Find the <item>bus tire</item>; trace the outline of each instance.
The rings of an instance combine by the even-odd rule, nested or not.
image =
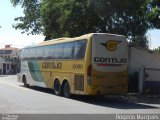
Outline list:
[[[70,91],[70,87],[68,81],[64,81],[63,87],[63,91],[61,92],[63,92],[63,96],[67,98],[71,97]]]
[[[23,83],[24,83],[24,87],[29,87],[29,84],[27,84],[26,76],[24,75],[22,79]]]
[[[60,82],[57,78],[54,82],[54,91],[55,95],[60,96],[62,95],[61,91],[61,87]]]

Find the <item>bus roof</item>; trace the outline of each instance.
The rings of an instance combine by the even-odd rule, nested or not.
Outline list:
[[[46,41],[44,41],[40,43],[39,42],[39,46],[44,45],[54,44],[64,42],[66,42],[78,40],[86,39],[90,36],[92,35],[90,34],[87,34],[77,37],[70,38],[68,37],[59,38]]]
[[[65,37],[53,39],[46,41],[44,41],[36,45],[28,46],[24,48],[27,48],[39,46],[47,45],[59,43],[64,42],[64,41],[67,42],[78,40],[86,39],[92,36],[93,35],[114,35],[119,36],[123,37],[121,36],[125,37],[122,35],[115,34],[105,33],[90,33],[82,35],[78,37],[69,38],[71,37]]]

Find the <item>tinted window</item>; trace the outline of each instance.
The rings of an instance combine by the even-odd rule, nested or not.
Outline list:
[[[63,58],[63,44],[56,44],[55,46],[54,57],[55,59],[59,59]]]
[[[49,46],[44,46],[44,56],[46,59],[49,58],[50,49]]]
[[[36,48],[30,48],[29,51],[29,59],[33,60],[33,59],[37,58],[35,57],[37,53],[36,52]]]
[[[86,40],[80,40],[80,41],[64,43],[63,44],[59,44],[43,46],[36,47],[23,49],[24,51],[24,52],[23,56],[25,60],[32,59],[32,60],[35,59],[44,59],[42,58],[49,59],[83,59],[85,57],[86,45]]]
[[[85,57],[86,45],[86,40],[82,40],[80,41],[76,41],[75,43],[74,54],[74,58],[77,59],[81,59]]]
[[[29,57],[29,48],[25,49],[24,50],[23,56],[24,60],[27,60]]]
[[[44,47],[36,47],[34,50],[36,51],[36,55],[35,53],[36,59],[43,59],[44,55],[44,51],[43,53],[44,49]]]
[[[49,46],[50,51],[49,54],[50,58],[53,59],[54,59],[55,49],[55,45],[50,45],[52,46]]]
[[[74,46],[74,42],[69,42],[71,43],[65,43],[64,46],[64,54],[63,58],[66,59],[72,59],[73,58]]]

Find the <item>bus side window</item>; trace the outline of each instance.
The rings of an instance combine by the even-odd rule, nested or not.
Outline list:
[[[63,57],[63,52],[64,54],[63,46],[65,45],[61,44],[57,44],[55,45],[54,58],[57,59],[62,59]]]
[[[48,48],[49,52],[48,50],[49,53],[49,59],[54,59],[55,46],[56,45],[52,45],[48,46]]]
[[[49,59],[49,46],[44,46],[44,57],[45,59]]]
[[[64,54],[63,59],[72,59],[73,58],[74,46],[74,42],[69,42],[71,43],[65,43],[64,46]]]
[[[43,59],[43,57],[44,51],[43,53],[44,49],[43,51],[44,48],[42,47],[37,47],[36,50],[36,59],[40,59],[39,60]]]
[[[28,60],[29,58],[30,49],[28,48],[26,49],[24,49],[23,60]]]
[[[77,59],[83,59],[85,57],[86,45],[86,40],[80,40],[82,41],[78,41],[75,43],[74,54],[74,58]]]
[[[30,48],[29,51],[30,55],[29,53],[29,59],[31,60],[35,60],[36,58],[36,48]]]

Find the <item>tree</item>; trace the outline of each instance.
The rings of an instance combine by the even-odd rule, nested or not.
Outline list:
[[[149,28],[149,25],[146,20],[147,2],[142,0],[129,0],[131,1],[125,0],[72,0],[66,0],[68,1],[63,0],[63,2],[60,1],[56,2],[52,2],[48,5],[53,6],[57,6],[59,10],[56,13],[60,15],[54,20],[55,17],[51,20],[52,24],[58,25],[56,27],[52,27],[52,31],[48,31],[51,33],[54,33],[50,36],[54,37],[65,36],[70,36],[72,37],[81,35],[86,33],[95,32],[106,32],[125,35],[130,41],[131,42],[135,42],[136,40],[136,45],[148,48],[148,42],[147,38],[145,34]],[[42,22],[45,26],[49,22],[45,20],[51,18],[50,16],[46,17],[48,16],[46,15],[50,15],[50,11],[45,12],[47,11],[44,9],[49,9],[49,7],[46,7],[46,4],[49,3],[48,0],[44,0],[42,4],[42,11],[46,11],[42,14]],[[44,29],[49,30],[49,28],[45,27],[44,28]],[[108,11],[110,12],[105,12]]]
[[[159,53],[160,53],[160,47],[153,49],[154,52]]]
[[[17,5],[21,5],[22,8],[24,8],[24,12],[23,10],[25,16],[24,17],[20,16],[22,17],[18,17],[13,20],[18,21],[20,22],[18,23],[17,24],[13,26],[16,29],[21,29],[23,34],[24,32],[25,34],[25,32],[29,34],[38,34],[42,32],[42,26],[40,22],[41,17],[40,16],[40,11],[41,1],[39,0],[10,0],[13,5],[14,6],[16,7]]]
[[[155,28],[160,29],[160,0],[150,0],[150,3],[149,1],[147,8],[148,6],[147,17],[150,24],[150,28]]]
[[[124,35],[128,38],[130,42],[142,47],[148,47],[148,41],[146,36],[145,35],[147,31],[149,28],[148,21],[147,23],[146,18],[147,2],[143,0],[111,0],[110,2],[103,0],[105,2],[102,4],[104,11],[102,10],[101,9],[102,15],[103,16],[105,16],[106,20],[105,18],[102,22],[108,26],[108,30],[107,32],[119,34],[123,34]],[[105,11],[109,11],[110,11],[110,15],[108,16]],[[99,6],[97,6],[97,10]],[[108,6],[105,5],[108,4]]]
[[[42,30],[43,34],[45,35],[47,39],[66,36],[72,37],[77,36],[88,33],[95,32],[106,32],[125,35],[130,41],[136,43],[136,45],[144,47],[148,47],[148,41],[146,35],[145,35],[148,29],[160,28],[159,20],[160,20],[159,4],[159,0],[44,0],[40,1],[36,0],[11,0],[14,6],[15,5],[21,4],[24,9],[25,17],[19,18],[15,20],[21,20],[21,24],[16,25],[15,27],[26,31],[30,29],[32,30],[32,33],[37,33]],[[36,10],[32,12],[30,6]],[[23,19],[26,17],[27,20]]]
[[[70,36],[71,37],[77,36],[90,32],[97,32],[96,29],[98,28],[96,28],[98,21],[95,19],[98,19],[98,17],[95,12],[91,11],[93,10],[91,6],[89,4],[87,0],[67,0],[59,1],[51,0],[53,1],[47,0],[43,0],[41,9],[42,21],[42,25],[45,26],[44,29],[44,34],[47,35],[54,37]],[[50,24],[47,24],[48,23]]]

